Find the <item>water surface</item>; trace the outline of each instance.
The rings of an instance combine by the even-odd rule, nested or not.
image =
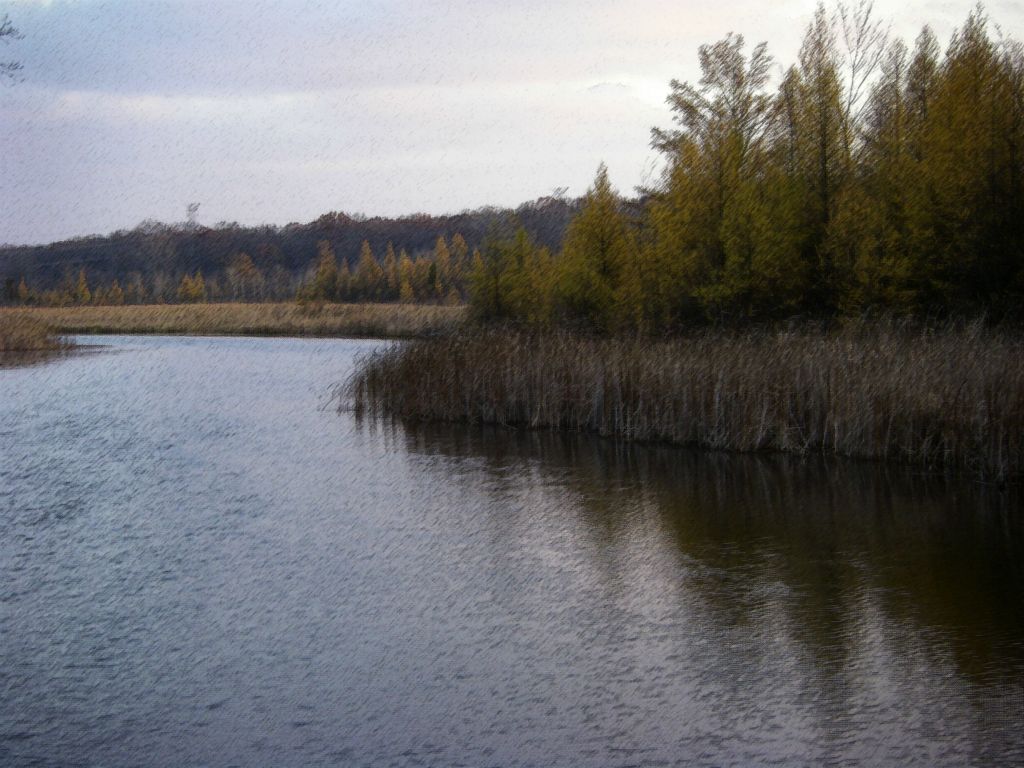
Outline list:
[[[0,766],[355,765],[377,766],[1020,765],[1024,759],[1024,536],[1018,493],[858,463],[707,454],[540,433],[363,422],[330,406],[327,394],[378,341],[106,336],[103,351],[0,372]]]

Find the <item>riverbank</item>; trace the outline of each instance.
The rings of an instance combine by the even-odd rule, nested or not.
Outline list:
[[[0,311],[0,354],[17,354],[59,351],[71,347],[70,343],[60,337],[51,325],[36,317],[23,313]]]
[[[460,421],[588,431],[627,440],[656,441],[734,451],[774,450],[805,454],[816,453],[905,462],[933,469],[958,470],[999,481],[1024,474],[1024,339],[975,327],[924,332],[861,327],[838,332],[704,332],[666,341],[588,338],[562,333],[534,335],[500,331],[467,333],[390,348],[370,357],[348,384],[348,396],[356,409],[420,420]]]
[[[214,304],[43,307],[0,309],[0,318],[16,316],[49,325],[60,333],[75,334],[146,334],[296,336],[408,338],[417,338],[450,332],[461,324],[466,310],[462,307],[392,304],[367,304],[226,303]]]

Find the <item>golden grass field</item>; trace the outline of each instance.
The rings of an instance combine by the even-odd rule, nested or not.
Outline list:
[[[49,326],[59,333],[229,335],[410,338],[429,336],[453,330],[460,325],[465,315],[465,307],[389,304],[369,304],[225,303],[210,304],[42,307],[0,309],[0,322],[13,325],[13,318],[22,318]]]

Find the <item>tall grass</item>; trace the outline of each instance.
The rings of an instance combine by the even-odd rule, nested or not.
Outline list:
[[[0,312],[0,353],[33,353],[65,349],[70,345],[54,333],[51,327],[37,319],[24,313]]]
[[[462,321],[464,307],[384,304],[318,304],[300,305],[293,303],[228,303],[216,304],[93,306],[0,310],[0,316],[9,312],[25,313],[66,333],[182,334],[207,335],[359,336],[367,337],[409,338],[427,336],[452,330]]]
[[[661,441],[739,451],[774,450],[896,460],[934,468],[958,469],[1000,480],[1024,472],[1024,339],[989,331],[978,325],[934,331],[912,331],[881,327],[860,327],[839,331],[745,332],[708,331],[668,341],[587,338],[568,334],[530,335],[508,331],[467,333],[392,347],[369,357],[346,387],[355,408],[424,420],[466,421],[590,431],[629,440]]]

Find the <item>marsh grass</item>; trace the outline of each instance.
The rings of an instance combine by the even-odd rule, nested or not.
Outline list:
[[[1018,336],[989,331],[980,324],[932,330],[908,330],[881,324],[828,332],[815,330],[742,332],[707,331],[670,340],[600,339],[561,333],[531,335],[510,331],[471,332],[390,347],[369,357],[347,385],[345,394],[356,411],[392,414],[410,419],[492,423],[539,428],[582,430],[628,440],[657,441],[736,451],[778,450],[802,454],[817,453],[907,462],[933,469],[955,469],[998,480],[1020,476],[1024,470],[1024,341]]]
[[[389,304],[366,304],[227,303],[217,304],[94,306],[0,310],[0,318],[9,313],[22,314],[48,324],[63,333],[231,335],[414,338],[449,332],[460,324],[465,311],[463,307]]]
[[[68,342],[57,335],[49,325],[37,318],[22,312],[14,312],[2,311],[0,315],[0,352],[6,355],[39,353],[64,350],[71,346]]]

